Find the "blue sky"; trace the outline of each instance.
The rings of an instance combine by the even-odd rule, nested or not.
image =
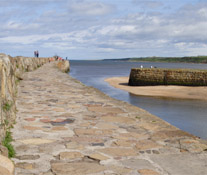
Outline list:
[[[56,54],[71,59],[92,59],[115,58],[155,56],[186,56],[207,55],[207,0],[112,0],[0,0],[0,52],[14,56],[18,55],[29,56],[33,56],[33,50],[39,50],[40,56],[52,56]]]

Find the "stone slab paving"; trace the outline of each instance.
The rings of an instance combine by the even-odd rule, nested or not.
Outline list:
[[[117,100],[110,98],[94,88],[88,87],[58,70],[53,63],[49,63],[38,69],[33,72],[29,72],[24,75],[24,80],[20,82],[17,103],[17,117],[15,127],[12,129],[14,140],[13,144],[17,153],[16,158],[14,158],[16,175],[202,175],[207,174],[207,156],[206,152],[207,148],[206,142],[198,138],[178,129],[146,111],[139,108]]]

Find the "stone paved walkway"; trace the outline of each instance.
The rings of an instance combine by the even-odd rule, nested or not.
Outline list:
[[[13,159],[16,167],[16,175],[118,175],[202,175],[207,174],[207,145],[201,140],[172,126],[158,118],[141,109],[120,101],[115,100],[92,88],[85,86],[68,75],[61,72],[51,63],[31,72],[26,73],[23,81],[20,82],[17,104],[18,110],[16,124],[12,130],[14,139],[13,144],[18,155]]]

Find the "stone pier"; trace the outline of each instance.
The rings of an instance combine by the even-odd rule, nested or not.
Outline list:
[[[185,69],[174,69],[154,68],[132,68],[131,70],[128,84],[131,86],[144,86],[163,85],[172,85],[191,86],[207,86],[207,71],[205,70]]]
[[[142,109],[114,99],[110,98],[94,88],[88,87],[64,73],[58,70],[54,63],[48,63],[33,72],[26,72],[22,80],[19,85],[17,101],[17,114],[16,123],[12,131],[14,140],[13,142],[16,152],[16,156],[13,160],[15,164],[15,174],[18,175],[202,175],[207,174],[207,156],[206,152],[207,148],[206,142],[188,133],[184,132]]]

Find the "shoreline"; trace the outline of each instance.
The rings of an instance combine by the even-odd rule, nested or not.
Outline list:
[[[15,166],[15,173],[31,174],[47,174],[53,172],[56,174],[78,174],[106,174],[109,172],[113,174],[147,174],[142,172],[146,172],[151,174],[164,175],[166,171],[172,174],[197,174],[201,174],[199,170],[207,172],[206,166],[203,164],[207,158],[205,151],[207,147],[206,141],[199,138],[174,126],[154,115],[140,108],[119,100],[113,99],[96,88],[86,86],[70,76],[61,72],[53,64],[49,63],[32,72],[27,72],[20,83],[17,98],[17,114],[16,123],[12,129],[13,142],[12,143],[17,153],[17,157],[13,159]],[[181,171],[180,167],[184,167]]]
[[[108,83],[112,86],[119,89],[124,90],[135,95],[146,96],[156,97],[165,98],[185,99],[192,100],[207,100],[207,95],[206,97],[207,91],[207,87],[203,86],[198,87],[186,86],[177,86],[173,85],[163,86],[128,86],[128,82],[129,78],[127,77],[113,77],[109,78],[106,78],[104,81]]]

